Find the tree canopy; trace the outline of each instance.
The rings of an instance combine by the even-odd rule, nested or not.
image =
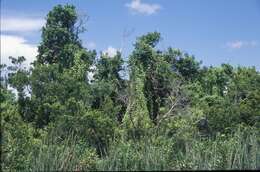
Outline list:
[[[95,170],[179,170],[202,169],[206,170],[217,169],[260,169],[260,73],[253,67],[234,67],[228,63],[217,67],[206,67],[193,56],[179,49],[170,47],[164,51],[160,50],[157,45],[162,39],[160,32],[150,32],[137,38],[132,52],[125,58],[119,50],[114,57],[84,48],[78,34],[84,29],[79,23],[79,15],[73,5],[56,5],[47,15],[45,24],[42,29],[41,41],[38,47],[38,54],[31,69],[24,68],[23,64],[27,58],[23,56],[10,58],[12,65],[8,66],[1,65],[1,72],[8,71],[9,75],[1,78],[1,143],[3,147],[1,155],[2,169],[6,171],[20,170],[29,171],[43,171],[56,170],[60,171]],[[10,87],[17,91],[17,95],[8,89]],[[129,78],[122,76],[122,72],[128,73]],[[88,77],[93,74],[93,78]]]

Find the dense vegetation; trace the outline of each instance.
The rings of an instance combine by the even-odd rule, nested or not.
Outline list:
[[[95,51],[90,51],[83,47],[78,35],[85,29],[80,25],[79,18],[73,5],[58,6],[48,13],[45,25],[42,29],[42,36],[36,59],[30,69],[24,68],[23,63],[26,57],[10,57],[13,66],[1,65],[2,76],[1,81],[1,164],[4,171],[22,170],[27,171],[35,171],[64,170],[68,171],[87,170],[140,170],[235,169],[260,169],[260,73],[253,67],[233,67],[228,64],[224,64],[219,67],[202,67],[200,62],[196,61],[194,57],[175,48],[170,48],[166,51],[159,50],[156,46],[162,38],[159,32],[151,32],[136,39],[133,52],[124,59],[119,51],[113,58],[101,52],[99,57]],[[10,91],[9,86],[18,91],[16,95]],[[4,77],[4,70],[8,77]]]

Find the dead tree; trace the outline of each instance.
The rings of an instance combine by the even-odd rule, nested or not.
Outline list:
[[[178,114],[177,112],[185,110],[188,104],[188,99],[184,92],[182,88],[182,85],[183,81],[181,80],[175,80],[172,85],[172,88],[169,95],[167,99],[167,105],[166,105],[168,108],[167,112],[163,114],[159,114],[157,117],[157,128],[156,126],[157,133],[160,128],[161,124],[165,121],[178,116]]]

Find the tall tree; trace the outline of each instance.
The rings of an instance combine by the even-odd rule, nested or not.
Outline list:
[[[172,74],[171,70],[170,65],[165,59],[163,54],[159,51],[155,50],[155,47],[159,42],[161,38],[159,32],[152,32],[154,33],[149,33],[137,39],[137,41],[135,45],[135,49],[129,60],[129,66],[132,73],[136,68],[142,69],[138,71],[143,71],[145,76],[144,82],[144,86],[143,91],[147,101],[147,106],[149,113],[150,118],[156,123],[156,119],[159,112],[161,106],[165,103],[165,99],[170,93],[170,89],[168,88],[172,79]],[[132,74],[130,73],[130,77]]]
[[[78,18],[74,5],[64,5],[66,6],[57,5],[48,13],[46,23],[42,30],[42,41],[38,49],[39,53],[37,57],[37,62],[41,64],[51,64],[56,63],[62,66],[67,68],[73,65],[73,61],[74,53],[76,49],[82,48],[80,41],[78,38],[78,31],[80,26],[76,26]]]
[[[63,115],[74,115],[79,113],[78,111],[82,110],[78,104],[83,103],[83,104],[87,110],[90,106],[90,88],[88,78],[87,76],[90,71],[90,67],[93,63],[96,56],[96,51],[88,51],[82,47],[81,42],[78,37],[79,31],[81,26],[77,26],[78,16],[74,6],[70,5],[63,5],[65,6],[57,5],[47,15],[46,23],[42,31],[42,41],[38,49],[39,53],[35,62],[30,79],[32,94],[33,110],[35,115],[34,120],[37,126],[41,127],[56,119],[56,117]],[[72,105],[75,108],[71,108]]]

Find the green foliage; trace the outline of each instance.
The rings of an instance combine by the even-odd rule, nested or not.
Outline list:
[[[1,155],[2,169],[10,171],[17,170],[23,170],[28,167],[30,152],[33,148],[37,145],[36,140],[33,136],[34,129],[29,125],[23,122],[19,115],[17,106],[12,104],[8,101],[1,103],[1,145],[3,149],[1,151]]]
[[[110,147],[109,156],[99,160],[97,164],[97,169],[102,171],[107,170],[125,171],[132,170],[138,171],[149,170],[205,170],[222,170],[227,169],[232,170],[237,169],[235,170],[247,169],[247,170],[260,168],[260,158],[258,138],[254,128],[240,128],[235,133],[229,136],[227,135],[219,135],[214,139],[201,140],[194,137],[190,140],[182,140],[182,143],[174,137],[168,138],[167,136],[163,136],[155,138],[145,138],[141,141],[135,142],[131,141],[119,140]]]
[[[32,152],[32,159],[30,159],[30,164],[27,170],[30,171],[69,171],[96,170],[95,162],[98,158],[94,150],[88,147],[84,142],[79,140],[75,135],[69,134],[65,140],[60,140],[57,135],[50,135],[44,139],[42,144],[40,145],[38,149]]]
[[[53,10],[48,13],[47,18],[46,25],[42,29],[42,41],[38,49],[39,53],[37,57],[37,62],[41,64],[50,64],[57,63],[64,67],[70,67],[73,63],[73,58],[75,50],[81,48],[80,42],[78,39],[78,29],[76,25],[77,20],[78,16],[73,5],[67,5],[63,6],[59,5],[53,8]]]
[[[119,52],[112,58],[102,52],[99,58],[95,50],[89,51],[83,47],[78,36],[84,29],[74,6],[70,5],[57,5],[48,13],[45,25],[42,29],[42,39],[38,49],[38,55],[30,70],[26,69],[23,64],[25,57],[10,57],[12,66],[1,65],[0,109],[1,113],[1,142],[2,150],[1,154],[2,170],[7,171],[59,171],[114,170],[217,170],[236,169],[243,170],[260,168],[260,74],[254,67],[233,67],[227,63],[217,67],[201,67],[201,62],[196,61],[195,57],[176,49],[170,48],[164,52],[156,48],[161,38],[160,32],[151,32],[136,39],[133,51],[127,59]],[[9,86],[17,91],[17,95],[10,91]],[[126,64],[129,70],[124,70]],[[122,75],[124,72],[129,78]]]
[[[144,86],[143,91],[146,98],[147,110],[148,108],[150,118],[156,123],[156,119],[159,113],[160,106],[163,106],[165,102],[164,100],[169,96],[171,88],[170,89],[171,82],[173,78],[173,74],[171,71],[171,67],[169,63],[165,59],[163,54],[159,51],[155,51],[155,47],[161,38],[160,37],[160,33],[156,32],[152,32],[154,33],[149,33],[137,39],[137,41],[135,45],[135,49],[132,54],[129,58],[130,72],[130,79],[134,80],[136,76],[137,71],[143,71],[144,75]]]
[[[144,86],[143,81],[144,83],[144,76],[143,71],[137,68],[135,71],[136,73],[134,79],[133,77],[134,80],[130,86],[130,90],[133,95],[130,95],[130,98],[126,113],[123,119],[123,124],[125,129],[130,136],[134,138],[138,138],[145,134],[146,130],[153,126],[149,118],[149,115],[146,104],[146,99],[143,92]]]
[[[104,113],[107,113],[111,118],[116,119],[121,122],[126,109],[126,102],[124,97],[126,97],[126,81],[119,75],[123,70],[123,60],[120,53],[117,51],[117,55],[113,57],[108,57],[108,55],[101,55],[96,64],[96,70],[94,74],[94,80],[92,86],[92,95],[93,99],[92,103],[92,107],[96,109],[103,109]]]
[[[97,169],[101,171],[113,170],[114,171],[144,171],[163,170],[167,169],[168,166],[165,154],[164,155],[165,151],[162,148],[157,145],[155,145],[151,144],[147,139],[140,141],[136,142],[130,141],[125,141],[121,140],[113,144],[110,148],[109,156],[105,157],[105,158],[98,161],[97,164]]]
[[[171,65],[171,69],[176,73],[181,76],[186,80],[190,80],[193,81],[199,78],[200,72],[201,72],[200,69],[201,62],[198,62],[196,61],[194,56],[191,56],[187,53],[180,52],[182,51],[178,49],[169,48],[164,54],[164,59]]]
[[[70,5],[63,6],[59,5],[55,7],[48,13],[46,25],[43,27],[41,44],[38,48],[39,53],[30,77],[31,95],[31,109],[34,113],[34,115],[30,115],[29,120],[35,123],[36,126],[41,128],[56,120],[58,116],[67,115],[73,116],[80,111],[84,112],[91,106],[89,81],[87,76],[90,71],[90,67],[93,63],[96,55],[96,51],[88,51],[81,46],[81,42],[78,38],[79,31],[81,26],[76,26],[76,24],[78,17],[74,6]],[[78,109],[80,103],[83,103],[84,110]],[[74,106],[72,110],[70,105]]]
[[[215,96],[206,96],[202,98],[203,103],[207,104],[203,107],[204,114],[207,119],[208,119],[209,123],[209,125],[213,133],[212,134],[216,132],[220,132],[223,133],[228,132],[233,128],[240,122],[239,120],[238,109],[228,101],[223,98],[219,96],[213,95]]]
[[[194,139],[193,141],[185,144],[185,153],[179,153],[177,156],[177,169],[184,169],[188,170],[192,169],[207,170],[212,170],[235,169],[255,169],[259,168],[259,143],[257,143],[257,134],[254,128],[251,129],[248,128],[239,130],[232,135],[227,136],[223,134],[217,136],[215,140],[208,140],[202,141]]]

